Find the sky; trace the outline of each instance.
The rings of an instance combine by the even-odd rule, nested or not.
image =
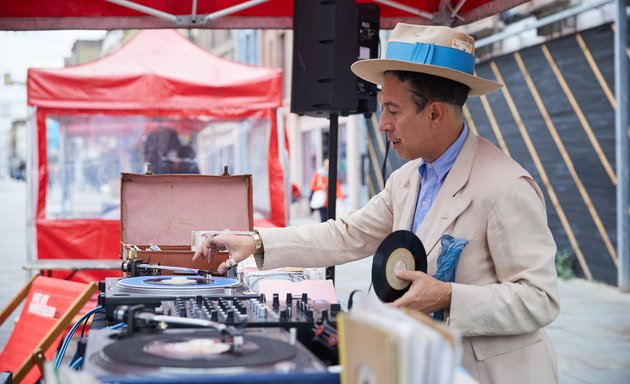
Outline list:
[[[8,133],[13,121],[17,119],[23,119],[27,116],[26,93],[25,83],[27,78],[27,71],[29,67],[40,68],[60,68],[64,66],[64,58],[70,56],[74,42],[79,39],[96,40],[105,36],[106,31],[68,30],[61,31],[0,31],[0,178],[6,170],[9,138]],[[18,84],[12,85],[5,85],[4,78],[6,73],[10,74],[13,81]]]
[[[0,50],[2,57],[0,61],[0,75],[4,76],[5,73],[10,73],[14,81],[21,82],[26,82],[27,71],[28,67],[45,68],[58,68],[63,67],[65,57],[69,56],[74,42],[78,39],[96,40],[104,37],[106,31],[75,30],[64,30],[62,31],[0,31]],[[4,85],[3,81],[0,81],[0,87]]]

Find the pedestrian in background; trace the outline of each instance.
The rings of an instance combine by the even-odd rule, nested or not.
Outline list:
[[[310,190],[311,188],[310,205],[311,209],[319,212],[321,222],[324,222],[328,220],[328,175],[329,163],[328,159],[325,159],[320,167],[317,168],[313,174],[311,179]],[[337,180],[336,193],[338,199],[343,199],[344,197],[339,180]]]

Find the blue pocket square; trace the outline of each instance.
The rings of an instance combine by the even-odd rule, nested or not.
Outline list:
[[[449,235],[445,234],[441,237],[442,250],[437,260],[437,271],[432,277],[444,282],[454,282],[457,267],[460,257],[462,251],[468,242],[468,240],[455,238]],[[441,310],[434,313],[434,319],[443,321],[443,311]]]

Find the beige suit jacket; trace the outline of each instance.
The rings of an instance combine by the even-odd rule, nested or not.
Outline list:
[[[485,139],[469,133],[464,145],[417,234],[423,243],[428,255],[428,274],[434,274],[441,245],[439,239],[443,233],[469,240],[461,255],[452,289],[452,298],[448,323],[463,334],[464,354],[462,364],[475,379],[482,383],[558,383],[555,352],[542,328],[554,320],[559,311],[556,273],[554,263],[556,247],[547,223],[543,194],[527,171]],[[361,209],[335,221],[297,227],[259,229],[265,248],[264,269],[288,266],[318,267],[344,263],[372,255],[382,240],[395,229],[410,229],[420,185],[419,159],[407,163],[390,176],[383,191],[374,197]]]

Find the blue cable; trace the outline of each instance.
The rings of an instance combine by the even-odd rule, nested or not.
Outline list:
[[[77,350],[72,358],[71,358],[69,366],[71,367],[75,364],[77,360],[81,359],[79,348],[77,348]]]
[[[107,329],[113,330],[127,327],[127,324],[122,322],[111,326],[107,327]]]
[[[76,370],[82,365],[84,357],[82,356],[77,359],[77,360],[72,363],[71,362],[70,368]]]
[[[104,311],[104,308],[101,306],[99,306],[89,311],[84,315],[76,322],[68,333],[63,341],[57,356],[55,364],[55,369],[58,369],[63,359],[66,350],[76,330],[80,325],[84,321],[93,314],[100,311]]]
[[[105,310],[100,306],[91,310],[79,319],[71,329],[66,337],[63,342],[59,351],[56,361],[55,368],[59,368],[60,365],[66,350],[74,334],[82,322],[86,321],[91,315],[97,312]]]
[[[68,345],[69,345],[70,341],[76,330],[81,324],[83,322],[90,316],[94,313],[103,308],[101,307],[97,307],[87,313],[78,321],[77,321],[68,334],[64,339],[59,350],[56,360],[55,368],[59,368],[60,365]]]

